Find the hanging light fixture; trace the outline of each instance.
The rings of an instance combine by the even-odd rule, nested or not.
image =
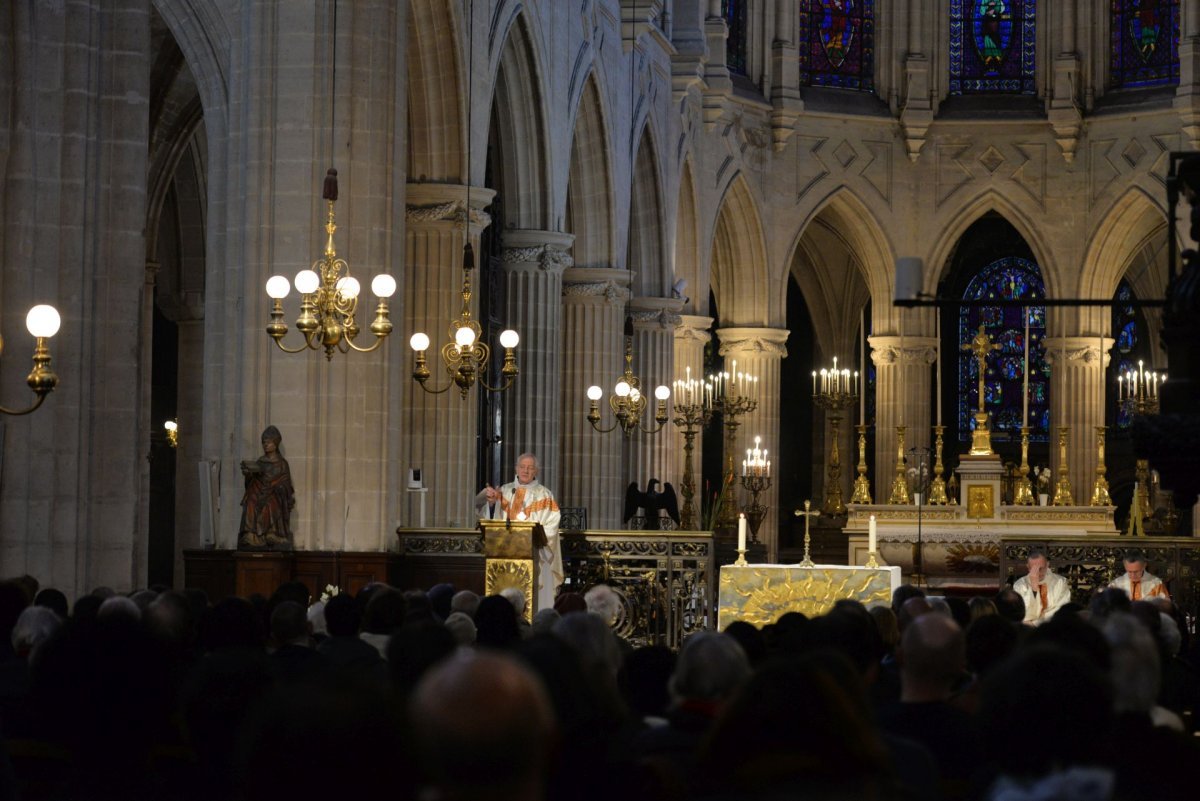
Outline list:
[[[32,406],[21,410],[9,409],[0,405],[0,413],[17,416],[28,414],[38,409],[45,399],[46,395],[54,390],[58,381],[57,375],[50,369],[51,357],[48,342],[59,330],[61,322],[60,316],[55,307],[43,304],[32,307],[26,317],[26,327],[30,334],[35,337],[35,347],[33,355],[33,368],[26,378],[26,383],[38,397]],[[3,352],[3,339],[0,337],[0,356]]]
[[[463,216],[463,275],[460,312],[449,328],[449,341],[440,348],[444,368],[450,380],[443,388],[432,388],[428,383],[432,375],[428,366],[426,353],[432,341],[425,332],[414,333],[410,338],[410,346],[416,354],[412,376],[425,391],[431,394],[441,394],[456,386],[464,400],[477,381],[488,392],[504,391],[511,387],[519,372],[514,351],[521,339],[515,330],[507,329],[499,335],[499,344],[505,351],[499,384],[488,383],[487,376],[491,349],[482,339],[482,328],[471,314],[472,282],[471,276],[474,269],[474,252],[470,240],[470,208],[471,152],[470,143],[473,91],[473,31],[474,14],[473,0],[469,7],[467,46],[469,52],[467,122],[468,137],[466,210]]]
[[[290,293],[291,283],[284,275],[274,275],[266,282],[266,292],[272,300],[271,321],[265,329],[280,349],[288,353],[324,349],[328,361],[336,350],[345,353],[351,350],[365,353],[377,350],[393,328],[389,318],[388,300],[396,291],[396,280],[386,273],[373,276],[371,290],[378,300],[370,331],[376,338],[369,346],[361,346],[355,341],[360,332],[355,318],[361,285],[351,274],[349,263],[337,256],[334,241],[336,226],[334,205],[338,198],[337,170],[331,167],[326,173],[322,195],[327,207],[326,231],[327,239],[323,254],[311,267],[297,273],[294,280],[295,289],[301,296],[300,313],[295,326],[304,335],[304,344],[292,348],[284,345],[282,341],[288,330],[281,301]],[[330,96],[330,163],[333,159],[336,118],[337,0],[332,1],[332,46]]]
[[[650,434],[657,433],[668,421],[666,402],[670,395],[670,389],[663,384],[655,388],[656,408],[653,427],[647,428],[642,423],[642,417],[649,401],[642,392],[640,379],[633,373],[632,365],[633,355],[632,342],[633,338],[632,319],[626,318],[624,334],[625,346],[625,369],[615,382],[613,393],[607,401],[614,417],[614,423],[606,428],[602,427],[599,403],[605,392],[597,385],[590,386],[587,391],[590,406],[587,418],[593,429],[601,433],[607,433],[620,428],[625,436],[630,436],[637,430]]]

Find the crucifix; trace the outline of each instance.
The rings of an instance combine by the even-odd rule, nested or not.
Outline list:
[[[811,568],[816,567],[810,557],[810,518],[820,516],[820,511],[811,511],[811,500],[806,500],[804,504],[805,511],[796,510],[794,514],[805,518],[804,522],[805,526],[804,545],[804,557],[799,566],[806,568]]]
[[[990,429],[988,415],[985,409],[985,381],[987,356],[993,351],[1001,351],[1001,346],[993,343],[985,330],[985,326],[980,324],[978,331],[969,344],[962,345],[962,350],[972,352],[977,363],[978,381],[978,407],[974,417],[976,425],[972,435],[972,445],[968,455],[975,456],[993,456],[990,441]]]

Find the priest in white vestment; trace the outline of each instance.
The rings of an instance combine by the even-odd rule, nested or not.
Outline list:
[[[1147,561],[1142,552],[1138,550],[1130,550],[1123,558],[1124,567],[1126,572],[1112,581],[1109,586],[1123,590],[1134,601],[1148,599],[1154,597],[1170,597],[1165,585],[1160,579],[1146,571]]]
[[[564,573],[558,531],[560,512],[552,493],[536,479],[540,466],[537,456],[525,452],[517,459],[515,480],[496,488],[487,485],[476,497],[476,512],[481,519],[510,520],[531,520],[542,524],[547,540],[547,546],[539,551],[539,564],[535,611],[553,607],[558,587],[563,583]]]
[[[1025,604],[1025,612],[1024,623],[1028,625],[1038,625],[1052,618],[1054,614],[1071,600],[1069,584],[1065,578],[1049,571],[1048,557],[1041,550],[1032,549],[1027,558],[1028,574],[1014,582],[1013,588],[1021,597]]]

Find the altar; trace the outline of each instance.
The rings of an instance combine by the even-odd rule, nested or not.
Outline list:
[[[721,566],[718,596],[718,629],[723,630],[736,619],[761,627],[773,623],[787,612],[799,612],[813,618],[827,613],[838,600],[851,599],[868,605],[890,604],[893,591],[901,584],[901,568],[897,566],[876,568],[856,567],[841,565],[816,565],[812,566],[760,564],[739,565],[732,564]]]

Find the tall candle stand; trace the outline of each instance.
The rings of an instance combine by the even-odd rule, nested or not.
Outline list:
[[[734,482],[735,470],[734,452],[736,440],[736,432],[740,424],[738,420],[739,416],[753,412],[757,407],[757,401],[745,395],[722,395],[713,399],[713,410],[721,414],[723,423],[725,436],[724,449],[726,456],[724,473],[722,479],[722,491],[720,512],[717,524],[718,528],[731,528],[736,525],[738,512]]]
[[[858,373],[843,369],[839,371],[835,356],[832,369],[822,369],[819,374],[820,382],[819,387],[814,373],[814,404],[830,413],[831,447],[824,501],[822,512],[828,515],[842,515],[847,511],[843,501],[840,480],[841,473],[839,448],[841,412],[857,400]]]
[[[1059,461],[1058,478],[1052,502],[1053,506],[1073,506],[1074,503],[1067,462],[1069,427],[1061,425],[1058,429]]]
[[[711,422],[712,410],[699,403],[677,404],[674,407],[675,416],[671,422],[680,429],[685,439],[684,447],[685,457],[684,471],[681,483],[681,491],[683,503],[680,513],[680,526],[682,530],[689,531],[698,530],[698,525],[694,501],[696,487],[695,482],[693,460],[694,443],[695,437]]]
[[[1028,457],[1030,430],[1026,425],[1021,427],[1021,464],[1019,469],[1020,477],[1016,480],[1013,505],[1035,505],[1035,499],[1031,482],[1029,478],[1030,468],[1028,461]]]
[[[1106,426],[1097,426],[1096,430],[1098,454],[1096,473],[1090,505],[1095,506],[1111,506],[1112,502],[1106,478],[1105,451]]]
[[[751,502],[743,507],[742,511],[746,514],[750,530],[751,542],[758,543],[757,534],[768,509],[769,508],[759,503],[759,494],[771,488],[772,482],[771,477],[764,473],[751,471],[744,472],[741,478],[741,486],[751,494]]]
[[[867,425],[860,424],[856,427],[858,434],[858,463],[856,468],[858,475],[855,481],[851,500],[852,504],[872,504],[869,479],[867,479],[866,444],[866,435]]]
[[[897,437],[897,456],[894,476],[888,503],[890,505],[908,505],[910,501],[909,488],[907,480],[907,466],[905,454],[905,442],[906,426],[901,425],[896,427]]]
[[[944,435],[945,427],[937,424],[933,428],[935,435],[935,454],[934,477],[930,484],[928,505],[947,505],[949,501],[947,495],[946,483],[942,477],[944,470],[944,466],[942,457],[944,444]]]

